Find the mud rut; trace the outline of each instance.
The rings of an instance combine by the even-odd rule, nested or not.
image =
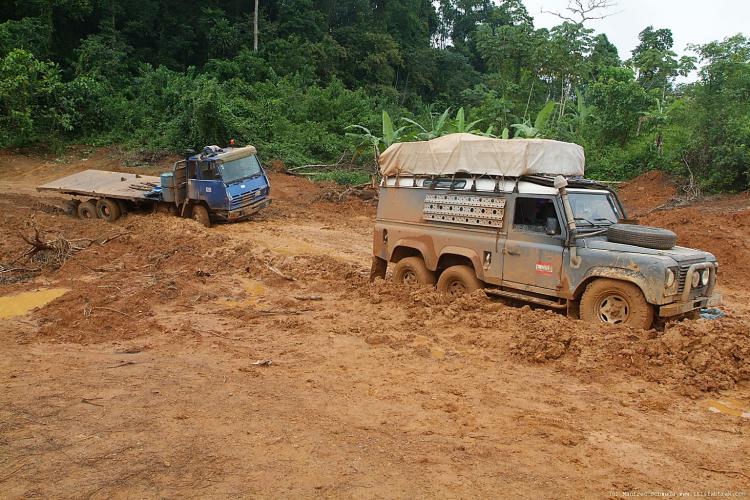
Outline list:
[[[117,159],[101,151],[91,159],[61,165],[5,154],[0,186],[22,193],[0,199],[0,262],[26,248],[18,233],[31,231],[30,223],[66,238],[98,238],[121,232],[128,234],[77,253],[58,270],[46,270],[30,282],[1,285],[2,296],[40,288],[69,288],[69,293],[24,317],[0,320],[0,490],[4,496],[109,497],[195,496],[460,497],[488,496],[601,497],[624,491],[750,491],[748,419],[732,415],[731,405],[750,406],[747,292],[742,290],[744,263],[718,252],[742,252],[747,232],[742,211],[717,213],[728,239],[711,239],[728,278],[722,291],[729,296],[730,317],[716,322],[685,322],[660,334],[596,328],[541,310],[505,306],[477,295],[451,303],[429,289],[408,290],[388,283],[366,283],[373,207],[356,200],[337,205],[320,201],[318,187],[299,179],[273,175],[274,205],[257,221],[209,230],[165,215],[132,215],[113,225],[77,220],[43,210],[26,190],[42,177],[82,168],[109,168]],[[649,214],[688,232],[685,217],[697,232],[717,225],[705,211],[684,215],[689,208]],[[729,405],[724,413],[710,412],[719,400]],[[734,208],[742,201],[725,200]]]

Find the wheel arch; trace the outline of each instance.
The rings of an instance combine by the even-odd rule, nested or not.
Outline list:
[[[600,267],[596,267],[589,270],[573,292],[574,299],[579,300],[585,291],[588,285],[594,281],[601,278],[611,279],[631,283],[637,286],[648,302],[652,304],[655,303],[654,297],[649,295],[646,276],[634,270],[621,268]]]
[[[484,270],[479,256],[475,251],[466,248],[451,246],[447,246],[442,249],[435,270],[439,271],[454,265],[466,265],[473,268],[475,273],[480,280],[484,280]]]
[[[426,244],[422,242],[409,239],[399,239],[396,243],[390,253],[388,260],[389,262],[396,263],[404,258],[413,256],[420,257],[424,260],[425,264],[430,270],[434,270],[436,262],[431,256]]]

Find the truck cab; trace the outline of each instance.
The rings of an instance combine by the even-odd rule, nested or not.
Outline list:
[[[199,154],[187,156],[185,160],[176,163],[174,167],[175,201],[183,211],[190,210],[196,219],[205,224],[206,214],[211,221],[230,222],[244,220],[269,205],[270,183],[253,146],[220,148],[216,146],[208,146]]]

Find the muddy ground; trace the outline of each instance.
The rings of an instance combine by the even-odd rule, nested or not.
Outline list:
[[[209,229],[165,214],[131,214],[113,224],[76,220],[51,209],[60,200],[40,197],[32,188],[40,182],[87,168],[122,169],[122,156],[115,151],[78,149],[59,159],[0,152],[0,262],[7,265],[30,248],[20,237],[41,229],[44,239],[63,238],[81,247],[57,271],[48,266],[54,255],[37,256],[28,268],[45,267],[15,283],[1,272],[0,296],[43,289],[68,289],[67,293],[28,314],[0,320],[0,491],[1,497],[310,497],[615,497],[627,492],[750,492],[750,420],[740,415],[750,407],[750,251],[748,247],[750,204],[747,194],[709,199],[676,208],[669,200],[680,191],[659,175],[649,174],[620,189],[633,216],[674,229],[684,244],[715,252],[721,263],[720,279],[727,318],[682,322],[655,333],[589,326],[554,313],[490,301],[480,293],[451,303],[430,289],[406,289],[387,282],[367,283],[374,205],[356,199],[334,204],[323,200],[324,187],[278,173],[271,175],[274,204],[254,221]],[[132,170],[156,173],[169,163]]]

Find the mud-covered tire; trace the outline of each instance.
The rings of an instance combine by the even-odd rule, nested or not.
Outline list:
[[[608,241],[616,243],[626,244],[648,248],[666,250],[673,248],[677,242],[677,235],[673,232],[662,228],[625,224],[612,224],[607,231],[607,237]]]
[[[205,206],[201,205],[193,205],[191,212],[191,218],[205,227],[209,228],[211,227],[211,223],[208,211]]]
[[[111,199],[101,199],[97,201],[96,208],[96,213],[99,218],[108,222],[113,222],[120,218],[122,214],[121,207],[117,200]]]
[[[602,278],[594,281],[588,285],[580,301],[580,317],[583,321],[610,324],[619,324],[639,329],[651,329],[654,319],[654,309],[646,300],[640,289],[634,284],[622,281]]]
[[[86,201],[79,204],[77,208],[77,214],[80,219],[94,219],[98,218],[97,212],[96,205],[90,201]]]
[[[81,203],[79,200],[67,200],[64,205],[63,209],[66,214],[74,217],[78,217],[78,208]]]
[[[404,258],[398,261],[394,269],[393,280],[399,283],[411,286],[418,285],[434,285],[436,281],[435,273],[429,270],[421,257],[414,256]]]
[[[446,268],[441,274],[437,284],[438,291],[456,297],[471,293],[476,290],[484,287],[483,283],[478,279],[473,268],[465,265],[457,265]]]

